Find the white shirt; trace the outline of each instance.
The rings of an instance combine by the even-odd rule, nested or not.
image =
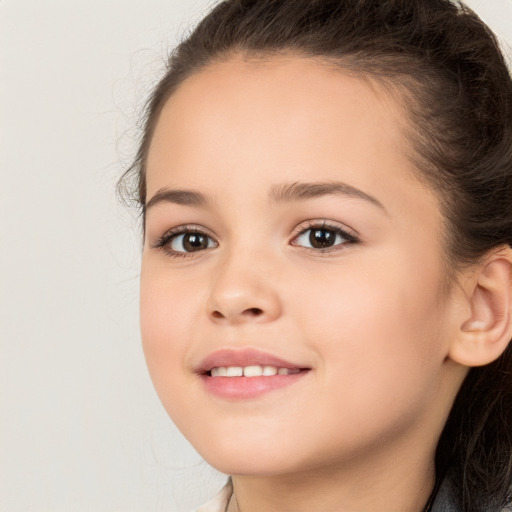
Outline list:
[[[210,500],[195,511],[196,512],[225,512],[233,492],[231,478],[229,478],[227,482],[217,495]]]

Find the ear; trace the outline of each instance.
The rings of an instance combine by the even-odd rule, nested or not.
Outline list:
[[[507,246],[498,251],[494,251],[485,258],[462,286],[464,294],[464,307],[459,310],[456,333],[450,345],[449,358],[460,364],[471,367],[487,365],[496,359],[504,352],[512,338],[512,249]]]

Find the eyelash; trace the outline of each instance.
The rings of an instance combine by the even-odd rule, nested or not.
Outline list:
[[[360,242],[356,236],[335,225],[331,224],[327,221],[309,221],[306,226],[302,226],[300,231],[294,236],[292,242],[309,231],[314,230],[323,230],[333,232],[336,238],[339,234],[345,241],[325,249],[299,246],[303,249],[316,255],[339,251],[343,246],[356,244]],[[203,235],[213,240],[217,243],[209,234],[195,226],[189,226],[185,225],[171,229],[155,241],[152,245],[153,248],[163,250],[170,258],[193,257],[195,253],[203,252],[204,249],[190,252],[182,251],[177,251],[169,249],[170,242],[178,236],[186,234],[198,234]]]

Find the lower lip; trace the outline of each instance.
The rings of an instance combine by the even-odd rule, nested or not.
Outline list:
[[[255,377],[212,377],[208,375],[202,375],[201,378],[208,392],[223,398],[238,399],[249,399],[258,397],[270,392],[288,387],[303,378],[309,371],[303,370],[297,373],[282,375]]]

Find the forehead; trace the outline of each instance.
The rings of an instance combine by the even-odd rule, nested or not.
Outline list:
[[[213,195],[216,189],[227,193],[227,179],[239,195],[241,189],[254,193],[269,187],[272,182],[334,180],[343,179],[358,188],[383,192],[392,185],[396,192],[397,182],[423,188],[417,181],[409,157],[410,149],[405,133],[408,123],[404,110],[383,85],[357,77],[329,63],[317,59],[285,55],[268,59],[234,57],[211,65],[186,79],[166,102],[158,120],[147,158],[147,181],[148,199],[163,187],[177,185],[189,188],[205,188]]]

